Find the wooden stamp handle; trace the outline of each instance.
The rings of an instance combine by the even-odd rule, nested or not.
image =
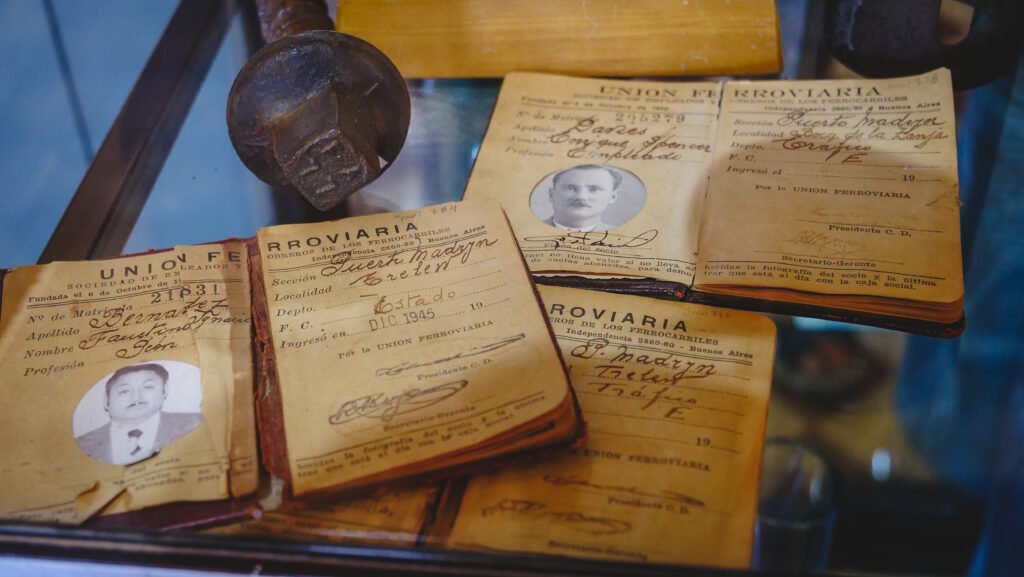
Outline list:
[[[328,15],[325,0],[256,0],[262,35],[266,43],[271,43],[286,36],[310,30],[334,30],[334,23]]]

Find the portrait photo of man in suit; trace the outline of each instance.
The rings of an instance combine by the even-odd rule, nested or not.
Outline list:
[[[198,412],[170,412],[162,410],[172,384],[167,369],[159,363],[152,362],[123,367],[115,371],[106,381],[103,407],[109,418],[108,422],[75,438],[78,447],[91,457],[109,464],[129,465],[150,457],[195,429],[203,422],[203,415]]]
[[[586,232],[591,231],[602,231],[614,227],[601,219],[605,212],[617,199],[622,176],[616,172],[599,165],[580,165],[557,173],[553,178],[550,197],[554,211],[552,216],[546,223],[561,229]]]
[[[564,169],[547,176],[538,184],[531,195],[531,211],[545,224],[560,230],[576,232],[599,232],[617,228],[641,211],[646,195],[643,185],[636,176],[622,169],[600,164],[581,164]]]

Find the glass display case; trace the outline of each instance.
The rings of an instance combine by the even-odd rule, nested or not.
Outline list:
[[[1024,525],[1024,372],[1021,368],[1024,305],[1019,282],[1024,276],[1024,204],[1020,196],[1021,139],[1024,135],[1024,69],[1020,65],[989,85],[956,94],[967,329],[957,340],[941,340],[861,326],[776,315],[778,345],[770,407],[755,561],[782,574],[821,570],[838,574],[1009,575],[1024,571],[1019,545]],[[0,268],[38,262],[103,258],[177,245],[252,236],[259,227],[415,208],[460,199],[496,101],[501,79],[409,80],[413,119],[404,150],[384,176],[324,215],[296,195],[268,187],[247,171],[232,149],[224,125],[224,107],[235,73],[261,44],[255,9],[243,0],[170,0],[127,5],[151,12],[144,18],[128,13],[92,15],[153,48],[150,55],[122,49],[123,62],[77,62],[76,44],[91,42],[74,11],[86,8],[74,3],[43,1],[38,11],[16,2],[0,3],[0,13],[24,23],[35,35],[55,37],[50,84],[68,89],[52,109],[23,105],[18,130],[4,135],[4,174],[9,186],[0,220]],[[748,572],[528,555],[488,554],[369,540],[294,540],[204,532],[155,532],[129,528],[98,528],[0,521],[0,574],[128,574],[140,566],[153,575],[253,574],[409,574],[722,575]],[[852,75],[832,61],[823,42],[823,1],[777,0],[785,66],[781,78],[820,78]],[[808,491],[815,497],[796,525],[772,507],[772,492]],[[12,103],[22,78],[36,78],[42,64],[19,56],[16,69],[7,69],[0,96]],[[131,70],[136,84],[85,82],[81,91],[71,73],[99,75],[110,65]],[[64,130],[41,139],[37,116],[65,114]],[[810,487],[794,487],[794,462]],[[17,52],[18,38],[3,40]],[[123,102],[115,119],[111,105]]]

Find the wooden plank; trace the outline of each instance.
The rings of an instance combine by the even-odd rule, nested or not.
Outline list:
[[[404,76],[411,78],[498,77],[515,70],[606,76],[691,76],[777,73],[782,65],[775,0],[581,0],[570,2],[555,0],[343,0],[337,17],[337,30],[360,37],[374,44],[392,59]]]

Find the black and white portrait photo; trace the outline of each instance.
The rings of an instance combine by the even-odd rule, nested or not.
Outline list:
[[[94,385],[81,400],[75,412],[72,425],[76,443],[81,450],[91,457],[108,464],[129,465],[152,456],[197,428],[204,421],[201,412],[202,392],[199,367],[186,363],[177,361],[154,361],[121,367]]]
[[[565,169],[546,176],[535,186],[530,198],[530,209],[536,217],[548,225],[562,230],[583,232],[604,231],[621,226],[638,214],[646,204],[646,190],[639,178],[631,172],[615,167],[599,164],[582,164]]]

